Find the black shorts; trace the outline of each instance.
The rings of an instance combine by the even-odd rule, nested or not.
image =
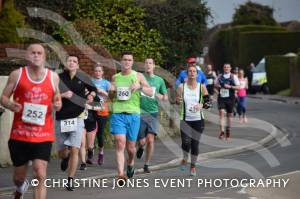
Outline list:
[[[50,161],[52,142],[48,142],[34,143],[21,141],[15,140],[8,140],[8,145],[12,161],[14,166],[16,167],[21,166],[27,164],[29,160],[33,160],[37,159],[44,160],[48,162]]]
[[[227,113],[232,113],[233,111],[233,109],[235,104],[235,100],[233,99],[223,99],[219,98],[218,101],[218,108],[219,110],[224,109],[225,109]]]
[[[95,130],[97,127],[97,125],[96,120],[92,121],[86,119],[85,121],[84,119],[84,125],[87,132],[91,132]]]
[[[210,95],[214,95],[214,85],[209,85],[205,86],[207,87],[208,94]]]

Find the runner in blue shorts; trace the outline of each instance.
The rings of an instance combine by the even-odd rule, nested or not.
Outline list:
[[[136,151],[136,147],[135,147],[139,129],[140,123],[140,90],[144,93],[149,96],[153,95],[152,89],[147,82],[142,74],[132,70],[133,60],[133,54],[130,52],[123,52],[121,59],[121,72],[113,76],[111,90],[116,91],[113,102],[113,113],[111,117],[110,130],[114,136],[116,145],[117,174],[119,179],[124,179],[133,177],[134,173],[134,156]],[[126,147],[128,153],[127,168],[127,177],[125,177],[124,172],[125,157],[124,153]]]

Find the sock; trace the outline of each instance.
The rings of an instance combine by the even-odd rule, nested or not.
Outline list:
[[[198,157],[197,155],[191,155],[191,167],[195,167]]]
[[[183,161],[184,159],[187,163],[188,159],[188,152],[184,151],[183,152]]]

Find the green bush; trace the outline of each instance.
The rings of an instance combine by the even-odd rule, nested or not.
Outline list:
[[[255,62],[256,63],[260,61],[264,56],[269,55],[280,55],[285,54],[291,52],[297,52],[297,50],[300,46],[300,32],[245,32],[240,35],[239,40],[239,59],[238,63],[245,65],[251,62]]]
[[[210,46],[209,56],[212,61],[217,68],[222,69],[222,65],[226,62],[232,63],[234,66],[238,66],[244,68],[251,62],[245,64],[239,62],[239,38],[241,34],[245,32],[260,31],[271,31],[275,32],[282,31],[286,31],[286,29],[282,27],[278,26],[273,26],[251,25],[246,25],[244,26],[238,26],[232,27],[222,30],[221,30],[217,33],[216,33]],[[257,63],[259,60],[255,62]]]
[[[22,28],[26,27],[25,22],[25,17],[15,8],[13,0],[9,0],[5,1],[3,9],[0,16],[0,42],[11,43],[19,43],[24,41],[24,39],[18,36],[16,29],[18,28]]]
[[[145,14],[145,10],[139,7],[137,7],[134,0],[82,0],[76,0],[74,3],[74,9],[68,13],[69,19],[73,20],[83,18],[94,19],[101,28],[101,34],[99,37],[102,44],[114,56],[120,55],[122,51],[129,50],[135,54],[135,60],[143,62],[146,57],[150,56],[155,58],[157,63],[163,63],[162,54],[166,49],[163,44],[160,32],[154,29],[146,29],[144,24]]]
[[[269,56],[266,56],[266,69],[268,85],[270,89],[270,94],[275,94],[280,91],[290,88],[289,71],[290,58],[279,55],[273,55]]]

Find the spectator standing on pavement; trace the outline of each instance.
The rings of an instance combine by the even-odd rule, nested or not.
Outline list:
[[[59,158],[61,158],[61,170],[65,172],[68,168],[68,181],[66,189],[73,192],[74,188],[73,180],[77,170],[79,154],[79,150],[81,145],[82,134],[84,130],[84,111],[87,98],[94,98],[96,95],[96,89],[88,76],[79,70],[79,58],[75,55],[69,55],[67,58],[67,62],[66,66],[63,71],[59,76],[61,81],[60,82],[59,87],[62,93],[62,109],[58,112],[56,112],[56,123],[55,121],[56,141]],[[86,96],[86,88],[88,91],[88,96]]]
[[[23,67],[12,72],[4,89],[1,98],[1,104],[6,108],[14,112],[14,119],[8,144],[11,157],[14,166],[13,179],[16,186],[16,190],[14,194],[15,199],[23,198],[24,193],[27,189],[29,184],[26,178],[28,166],[28,162],[32,160],[33,173],[33,177],[39,181],[39,185],[34,188],[34,198],[39,199],[46,199],[46,188],[43,183],[46,179],[47,171],[47,166],[50,159],[52,143],[54,140],[54,133],[52,111],[58,111],[62,104],[59,92],[58,85],[59,79],[57,74],[45,68],[45,63],[46,55],[44,47],[39,44],[30,44],[26,51],[26,57],[29,62],[27,66]],[[13,94],[13,100],[9,99]]]
[[[144,76],[148,83],[152,87],[153,93],[151,97],[141,93],[141,115],[140,128],[138,137],[139,143],[139,147],[136,155],[139,160],[142,157],[144,150],[145,145],[147,145],[146,150],[145,162],[144,167],[144,173],[150,173],[149,166],[152,156],[154,149],[154,139],[158,132],[159,116],[159,107],[158,100],[162,101],[168,101],[168,96],[166,86],[164,80],[160,77],[154,74],[154,70],[155,64],[153,58],[147,58],[145,61],[145,71]]]
[[[240,84],[240,88],[239,88],[237,93],[238,99],[238,105],[237,109],[239,116],[240,123],[241,122],[247,123],[246,110],[246,99],[248,86],[248,82],[247,78],[244,77],[244,70],[242,69],[240,69],[238,75],[239,80]]]
[[[238,77],[234,75],[230,72],[231,70],[231,65],[227,63],[225,63],[223,67],[223,69],[224,73],[219,75],[215,83],[216,88],[219,90],[218,99],[218,105],[220,121],[220,131],[219,139],[223,139],[224,137],[229,140],[231,128],[231,119],[234,105],[235,101],[235,90],[239,90],[239,82]],[[227,120],[227,124],[225,129],[225,111],[226,112]]]
[[[252,87],[253,73],[255,69],[255,64],[253,62],[251,63],[250,64],[247,71],[247,75],[246,75],[248,80],[249,86],[248,84],[249,88],[250,89],[248,89],[251,94],[253,92]]]
[[[187,70],[182,70],[184,71],[181,71],[177,79],[176,78],[175,86],[176,88],[182,83],[186,82],[188,78],[187,79],[188,75]],[[205,75],[202,71],[197,69],[197,82],[207,85],[207,81]],[[186,59],[188,67],[191,66],[195,66],[196,68],[196,58],[194,57],[190,57]]]
[[[182,142],[182,146],[183,158],[181,162],[181,170],[185,170],[186,165],[188,160],[189,152],[191,155],[190,176],[197,176],[196,169],[196,164],[199,152],[199,145],[200,139],[204,129],[204,121],[203,108],[210,108],[210,101],[208,93],[206,88],[204,84],[198,83],[196,79],[198,74],[197,73],[197,68],[194,66],[188,66],[188,79],[185,83],[180,84],[177,90],[176,101],[179,104],[181,104],[180,127],[181,136]]]

